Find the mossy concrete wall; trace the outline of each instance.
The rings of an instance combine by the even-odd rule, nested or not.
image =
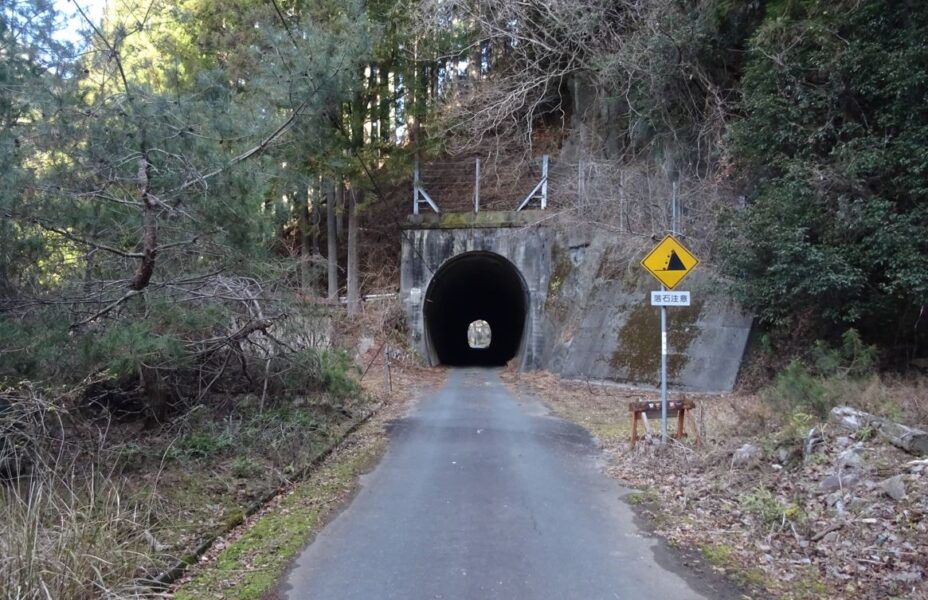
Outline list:
[[[407,312],[411,343],[424,359],[435,365],[436,357],[430,352],[423,319],[423,305],[430,278],[450,258],[469,251],[494,252],[510,260],[522,274],[529,296],[528,323],[519,362],[522,369],[545,368],[571,378],[605,380],[655,387],[659,382],[660,350],[659,308],[649,306],[649,291],[657,289],[656,283],[638,264],[654,243],[649,239],[550,223],[539,210],[521,213],[481,213],[477,215],[420,215],[407,224],[402,241],[401,297]],[[669,383],[676,389],[699,391],[727,391],[733,388],[753,320],[716,285],[711,274],[711,264],[704,263],[679,286],[693,293],[692,307],[668,309]]]
[[[612,381],[650,386],[659,386],[660,354],[660,308],[650,306],[649,291],[659,289],[654,279],[639,266],[640,259],[653,247],[654,241],[642,238],[622,238],[611,233],[562,228],[553,247],[552,272],[546,309],[544,367],[566,377]],[[692,306],[668,308],[668,382],[676,389],[699,391],[729,391],[734,386],[753,320],[712,280],[711,267],[704,262],[678,287],[692,292]]]

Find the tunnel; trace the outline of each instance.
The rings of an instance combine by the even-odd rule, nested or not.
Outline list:
[[[528,309],[528,295],[522,276],[513,264],[501,256],[488,252],[469,252],[450,259],[435,273],[426,292],[424,308],[425,327],[431,355],[441,364],[452,366],[502,366],[519,354],[525,329]],[[484,320],[490,327],[490,343],[484,348],[469,346],[468,331],[473,322]]]

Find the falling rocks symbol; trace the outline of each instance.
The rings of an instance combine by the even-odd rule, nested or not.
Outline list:
[[[665,271],[686,271],[687,269],[682,260],[678,256],[675,250],[671,250],[671,252]]]
[[[684,246],[671,235],[667,235],[641,262],[641,266],[651,274],[663,285],[670,290],[675,288],[700,261]]]

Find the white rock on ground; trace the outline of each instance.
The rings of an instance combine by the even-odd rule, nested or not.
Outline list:
[[[746,443],[734,452],[732,458],[732,467],[751,466],[759,462],[762,456],[762,452],[760,448],[750,443]]]
[[[906,495],[906,488],[901,475],[897,475],[881,481],[878,485],[885,494],[896,501],[902,500]]]

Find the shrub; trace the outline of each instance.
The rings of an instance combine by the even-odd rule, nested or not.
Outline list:
[[[814,367],[820,375],[827,377],[841,377],[860,378],[865,377],[873,373],[877,362],[877,350],[876,346],[865,344],[860,335],[855,329],[848,329],[842,336],[842,342],[840,346],[832,348],[821,341],[816,342],[812,354]]]
[[[751,515],[766,527],[772,527],[782,524],[787,521],[797,522],[802,520],[803,514],[801,508],[795,503],[786,504],[776,497],[770,490],[757,486],[749,493],[740,495],[740,504],[743,510]]]
[[[206,458],[221,454],[229,450],[233,445],[233,436],[231,432],[227,431],[217,432],[207,430],[205,431],[196,431],[182,437],[178,442],[178,448],[187,455],[194,458]]]
[[[827,388],[820,378],[816,377],[804,364],[797,360],[793,360],[775,379],[773,385],[765,393],[766,397],[772,399],[774,404],[791,411],[797,409],[807,409],[817,416],[824,418],[832,407]]]
[[[233,475],[240,478],[248,478],[253,477],[260,473],[262,467],[254,460],[247,456],[238,456],[232,463],[231,468]]]
[[[876,361],[876,348],[863,343],[859,334],[852,329],[843,333],[841,346],[831,347],[820,341],[815,344],[808,363],[795,359],[775,377],[773,384],[763,392],[764,397],[786,414],[806,413],[824,420],[835,405],[847,402],[847,395],[854,392],[863,385],[868,385],[868,378],[872,376]]]

